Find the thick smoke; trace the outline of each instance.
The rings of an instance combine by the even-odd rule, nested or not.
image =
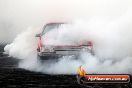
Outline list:
[[[40,71],[48,73],[61,74],[75,73],[78,66],[81,65],[86,69],[88,73],[131,73],[132,53],[131,47],[132,43],[131,38],[132,31],[130,29],[132,28],[131,23],[131,21],[125,19],[131,19],[131,16],[129,16],[131,13],[128,14],[126,14],[115,20],[110,21],[108,20],[98,19],[92,18],[88,21],[81,20],[73,22],[74,23],[63,25],[65,26],[60,26],[59,28],[49,32],[44,36],[45,39],[44,44],[51,44],[56,45],[60,44],[60,45],[68,43],[68,44],[72,44],[81,41],[89,40],[93,42],[94,46],[93,45],[94,48],[95,56],[94,56],[87,52],[81,52],[80,54],[80,58],[77,60],[75,59],[71,56],[65,56],[61,58],[59,58],[59,61],[55,62],[46,62],[42,64],[36,59],[35,60],[36,54],[36,50],[37,46],[36,45],[37,41],[36,41],[34,36],[36,32],[37,31],[31,32],[33,30],[29,30],[19,35],[12,44],[6,46],[5,49],[12,56],[16,56],[14,57],[25,59],[21,64],[20,62],[20,67],[24,67],[31,70]],[[23,48],[18,48],[18,47],[22,47]]]
[[[9,55],[22,60],[19,65],[19,67],[27,69],[46,73],[55,74],[72,74],[76,73],[77,67],[82,64],[88,73],[131,73],[132,53],[131,45],[132,45],[131,37],[132,31],[131,32],[132,25],[132,15],[130,6],[131,4],[131,0],[110,0],[112,1],[106,0],[91,0],[93,1],[80,0],[76,1],[76,0],[70,1],[72,0],[48,0],[50,1],[42,0],[44,1],[39,0],[35,1],[36,0],[24,0],[19,2],[16,0],[13,2],[9,0],[1,2],[6,4],[6,8],[2,8],[5,9],[0,12],[4,13],[0,16],[5,22],[6,25],[8,21],[9,22],[14,24],[11,30],[9,30],[11,28],[6,26],[8,30],[7,33],[11,31],[14,35],[23,30],[23,32],[18,35],[11,44],[8,44],[5,48],[5,50]],[[37,55],[36,51],[37,45],[37,38],[35,38],[35,34],[42,32],[41,28],[33,28],[38,26],[41,27],[45,23],[52,21],[65,21],[70,23],[63,26],[56,30],[60,30],[57,35],[55,30],[48,33],[44,36],[47,38],[46,42],[48,43],[50,38],[52,44],[59,43],[75,43],[79,41],[88,40],[92,41],[94,45],[95,56],[92,55],[86,52],[82,52],[79,59],[75,60],[72,56],[67,56],[60,58],[58,62],[53,62],[51,61],[42,63],[37,60]],[[20,30],[16,33],[12,32],[17,29]],[[8,16],[9,13],[13,13],[9,17]],[[57,41],[52,41],[55,37]],[[2,24],[1,29],[5,27]],[[32,26],[31,27],[27,29],[28,26]],[[14,4],[15,1],[18,4]],[[78,18],[79,20],[74,21]]]

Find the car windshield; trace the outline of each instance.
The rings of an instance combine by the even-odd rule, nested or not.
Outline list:
[[[48,32],[52,30],[53,29],[57,28],[62,24],[64,23],[49,23],[51,24],[47,24],[44,28],[42,34],[43,35]]]

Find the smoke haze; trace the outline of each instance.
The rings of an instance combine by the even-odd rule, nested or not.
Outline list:
[[[0,34],[1,32],[0,39],[1,41],[10,42],[15,38],[17,34],[25,30],[29,27],[41,27],[45,24],[43,23],[54,21],[64,21],[68,22],[75,19],[88,19],[88,20],[92,17],[99,17],[104,19],[108,19],[110,20],[115,19],[125,14],[130,7],[132,3],[132,1],[130,0],[107,0],[65,0],[0,0]]]
[[[13,42],[5,47],[5,50],[9,55],[19,59],[24,59],[20,62],[19,67],[24,68],[31,70],[48,73],[53,74],[75,74],[78,66],[82,64],[88,73],[131,73],[132,67],[131,65],[132,61],[132,39],[131,41],[132,35],[132,30],[131,32],[132,26],[132,10],[131,6],[132,4],[131,0],[92,0],[54,0],[15,0],[1,0],[0,3],[0,18],[0,41]],[[52,31],[46,35],[47,39],[56,37],[57,41],[63,42],[68,39],[72,42],[73,41],[90,40],[94,43],[94,47],[95,57],[86,52],[80,53],[80,59],[76,61],[73,57],[69,56],[59,58],[59,62],[50,62],[43,64],[36,59],[37,57],[36,49],[37,47],[37,40],[34,36],[42,31],[41,29],[46,22],[51,22],[51,21],[55,22],[58,21],[62,21],[71,23],[63,27],[61,27],[58,36],[56,36],[56,31]],[[57,42],[52,41],[53,44]]]

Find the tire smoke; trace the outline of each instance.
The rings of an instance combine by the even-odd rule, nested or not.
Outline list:
[[[21,34],[15,39],[13,43],[10,44],[5,47],[5,51],[10,55],[17,58],[24,59],[19,65],[20,67],[25,68],[31,70],[47,73],[52,74],[75,74],[78,66],[81,65],[85,68],[88,73],[131,73],[132,65],[131,67],[132,59],[132,49],[131,45],[132,45],[131,37],[132,32],[130,29],[132,28],[131,24],[132,22],[129,20],[128,22],[123,16],[118,19],[111,21],[101,19],[97,19],[93,18],[88,21],[80,20],[74,22],[70,24],[67,24],[57,29],[58,31],[54,30],[47,33],[45,36],[48,40],[55,40],[55,41],[51,41],[49,42],[53,44],[55,43],[56,45],[56,41],[58,41],[63,43],[66,39],[67,40],[71,42],[76,42],[80,41],[89,40],[93,42],[94,48],[95,56],[94,56],[87,52],[81,52],[80,54],[80,58],[76,60],[74,57],[70,56],[65,56],[61,58],[56,62],[52,61],[42,63],[37,60],[37,55],[36,51],[37,45],[37,39],[34,37],[37,32],[38,34],[38,30],[34,31],[31,30],[33,29],[29,29]],[[129,16],[125,16],[125,17],[129,17],[130,20],[132,18],[127,14],[125,14]],[[46,43],[46,39],[45,42],[43,43]],[[121,25],[124,24],[126,25]]]
[[[5,52],[11,56],[21,60],[19,67],[34,71],[42,72],[50,74],[75,74],[77,69],[79,65],[83,65],[84,69],[89,73],[127,73],[132,74],[132,49],[131,44],[132,46],[132,14],[132,10],[131,6],[132,4],[131,0],[91,0],[51,0],[25,0],[21,1],[15,0],[1,0],[0,3],[0,41],[9,42],[13,42],[9,44],[4,48]],[[48,43],[49,38],[52,40],[56,39],[59,43],[70,42],[70,43],[87,40],[93,42],[94,48],[95,56],[85,52],[80,53],[80,57],[77,61],[74,57],[70,56],[66,56],[61,58],[56,62],[49,61],[41,63],[37,58],[37,54],[36,50],[37,46],[37,38],[34,36],[42,31],[40,27],[48,22],[57,22],[63,21],[70,24],[68,24],[59,28],[60,31],[56,35],[56,30],[52,31],[44,36],[48,39],[46,40]],[[51,41],[51,43],[55,44],[55,41]]]

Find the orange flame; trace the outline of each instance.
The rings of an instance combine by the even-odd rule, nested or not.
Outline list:
[[[82,66],[81,64],[78,68],[78,73],[80,76],[84,76],[86,73],[84,69],[83,70]]]

